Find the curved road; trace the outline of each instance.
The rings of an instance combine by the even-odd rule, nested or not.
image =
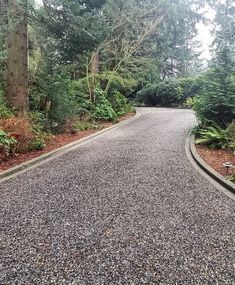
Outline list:
[[[188,160],[185,151],[185,140],[188,130],[196,122],[193,113],[189,110],[140,108],[141,117],[121,127],[108,132],[73,151],[0,184],[0,284],[43,285],[53,284],[76,285],[104,285],[180,284],[185,285],[234,284],[233,257],[233,232],[234,202],[213,186],[195,170]]]

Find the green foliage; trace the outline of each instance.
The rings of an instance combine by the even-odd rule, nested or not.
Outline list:
[[[153,58],[140,57],[134,58],[136,57],[130,57],[124,61],[122,66],[119,69],[119,74],[130,82],[129,84],[130,88],[129,87],[127,91],[116,88],[116,89],[124,95],[128,97],[135,97],[136,93],[137,92],[141,90],[142,88],[148,84],[153,83],[151,84],[156,83],[160,81],[160,77],[159,70],[157,65],[157,61]]]
[[[189,98],[191,98],[199,94],[202,87],[200,79],[200,77],[184,77],[179,79],[179,85],[181,90],[182,96],[182,102],[184,102]]]
[[[110,94],[117,90],[119,92],[126,95],[129,95],[136,86],[137,85],[137,81],[129,74],[129,78],[127,75],[124,76],[117,72],[113,72],[107,71],[108,72],[101,73],[98,78],[100,81],[100,86],[104,87],[106,88],[106,92]],[[107,86],[108,83],[108,88]]]
[[[235,175],[231,176],[230,175],[229,179],[231,182],[235,184]]]
[[[82,117],[83,116],[90,116],[92,111],[94,110],[94,107],[90,99],[90,95],[89,97],[88,92],[87,82],[86,77],[85,79],[81,79],[77,81],[73,80],[70,82],[69,91],[69,97],[74,99],[74,107],[76,106],[75,110],[76,116]]]
[[[168,79],[159,83],[157,91],[158,97],[159,97],[161,101],[161,105],[166,107],[174,105],[179,105],[180,102],[182,97],[181,92],[179,85],[179,84],[176,80]]]
[[[14,138],[10,136],[5,132],[2,130],[0,130],[0,151],[2,151],[5,158],[6,157],[10,155],[10,154],[14,153],[16,146],[17,142]]]
[[[101,129],[102,127],[102,126],[96,123],[92,122],[81,121],[77,121],[74,125],[74,129],[76,133],[77,132],[86,130],[91,129]]]
[[[45,141],[41,138],[37,137],[36,139],[31,142],[30,147],[31,150],[40,150],[44,148],[46,146]]]
[[[31,102],[31,109],[35,111],[43,113],[43,114],[47,120],[47,127],[50,128],[54,125],[63,125],[66,120],[76,115],[77,111],[77,105],[74,96],[70,93],[71,81],[69,75],[63,68],[62,66],[54,65],[53,63],[53,59],[45,58],[43,64],[37,72],[34,79],[34,84],[31,88],[30,100]]]
[[[103,91],[100,89],[96,89],[95,91],[95,95],[97,99],[95,106],[94,117],[95,119],[102,120],[114,121],[117,119],[117,115],[113,109],[111,104],[107,98],[107,94]]]
[[[160,104],[160,99],[159,101],[156,95],[157,90],[158,86],[155,84],[147,84],[143,89],[137,92],[137,101],[142,102],[148,106],[155,106],[159,104]]]
[[[51,134],[47,132],[45,132],[45,126],[47,125],[47,121],[45,116],[43,113],[37,112],[36,112],[27,113],[31,123],[31,126],[34,136],[35,134],[35,138],[31,141],[29,148],[32,150],[40,150],[46,147],[46,141],[50,138]]]
[[[221,51],[224,47],[229,45],[233,50],[235,46],[235,36],[234,32],[235,28],[234,13],[234,1],[232,0],[228,0],[226,1],[213,1],[213,8],[215,12],[216,12],[214,21],[215,23],[213,33],[215,35],[213,43],[213,45],[216,51]]]
[[[197,101],[197,97],[193,97],[193,98],[190,97],[186,99],[186,102],[184,102],[183,106],[190,107],[188,108],[193,108]]]
[[[226,130],[221,128],[218,126],[210,126],[204,129],[199,129],[197,130],[197,134],[199,137],[196,141],[197,144],[203,144],[208,146],[211,148],[226,149],[230,149],[235,150],[235,141],[234,126],[230,125]]]
[[[235,150],[235,120],[233,121],[232,122],[232,123],[228,125],[227,132],[228,138],[230,143],[229,146],[231,149]]]
[[[1,85],[0,88],[0,118],[4,118],[8,117],[13,116],[13,114],[11,110],[7,107],[5,99],[3,94],[3,90],[1,90]]]
[[[128,102],[127,98],[119,92],[117,91],[114,92],[114,93],[109,96],[109,100],[111,103],[113,109],[116,113],[118,117],[127,114],[131,109],[131,107],[129,103]]]
[[[181,91],[179,84],[176,80],[172,79],[167,79],[157,84],[149,84],[145,86],[142,90],[137,93],[137,100],[144,102],[146,105],[155,106],[163,106],[165,107],[176,106],[180,104],[182,96]]]
[[[207,145],[212,148],[227,148],[228,146],[228,141],[227,134],[226,130],[221,129],[220,127],[210,126],[209,128],[203,129],[198,130],[198,135],[201,137],[196,140],[197,145],[198,144],[203,144]]]
[[[203,85],[202,90],[194,103],[193,109],[196,111],[196,114],[200,124],[204,126],[215,124],[219,125],[220,127],[225,128],[235,117],[235,69],[234,60],[230,49],[226,47],[222,51],[217,54],[217,59],[214,68],[209,70],[205,75],[201,85]]]

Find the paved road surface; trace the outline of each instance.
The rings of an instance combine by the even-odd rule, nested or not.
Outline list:
[[[193,112],[186,110],[144,108],[139,110],[143,116],[118,129],[113,130],[86,144],[76,150],[0,184],[0,225],[1,229],[0,248],[0,284],[35,285],[61,284],[72,285],[115,285],[170,284],[194,285],[234,284],[233,257],[233,224],[234,202],[207,182],[191,165],[185,153],[185,140],[188,130],[195,122]]]

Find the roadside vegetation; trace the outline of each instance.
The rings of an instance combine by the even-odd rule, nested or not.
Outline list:
[[[201,137],[198,142],[211,146],[234,149],[235,88],[234,59],[234,8],[231,0],[222,5],[220,1],[152,0],[139,1],[135,0],[100,0],[92,1],[43,0],[41,4],[32,0],[10,1],[2,0],[0,6],[0,159],[5,159],[17,153],[43,149],[56,133],[78,133],[88,129],[101,129],[103,121],[117,122],[119,118],[133,111],[133,106],[192,107],[196,112],[199,123],[197,134]],[[210,5],[216,12],[214,32],[215,36],[214,55],[206,71],[199,57],[196,24],[207,21],[200,9],[206,4]]]

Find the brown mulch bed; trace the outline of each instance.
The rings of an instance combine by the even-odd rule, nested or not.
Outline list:
[[[5,161],[0,162],[0,172],[1,172],[17,165],[32,159],[49,152],[61,147],[72,142],[74,142],[100,131],[100,129],[88,129],[90,130],[80,131],[80,132],[76,134],[66,133],[58,134],[52,137],[52,139],[48,142],[46,147],[44,149],[35,151],[29,151],[24,153],[20,153],[16,154]],[[104,129],[112,126],[116,124],[115,123],[109,122],[102,122],[101,124],[100,122],[101,128],[102,129]],[[132,117],[136,113],[130,113],[120,118],[119,117],[119,122],[127,119]]]
[[[206,163],[219,173],[224,176],[230,176],[235,175],[235,168],[230,168],[228,174],[226,173],[226,169],[223,165],[224,162],[231,162],[234,166],[235,164],[235,156],[232,151],[218,149],[220,150],[215,149],[211,149],[206,146],[198,145],[196,147],[199,154]]]

